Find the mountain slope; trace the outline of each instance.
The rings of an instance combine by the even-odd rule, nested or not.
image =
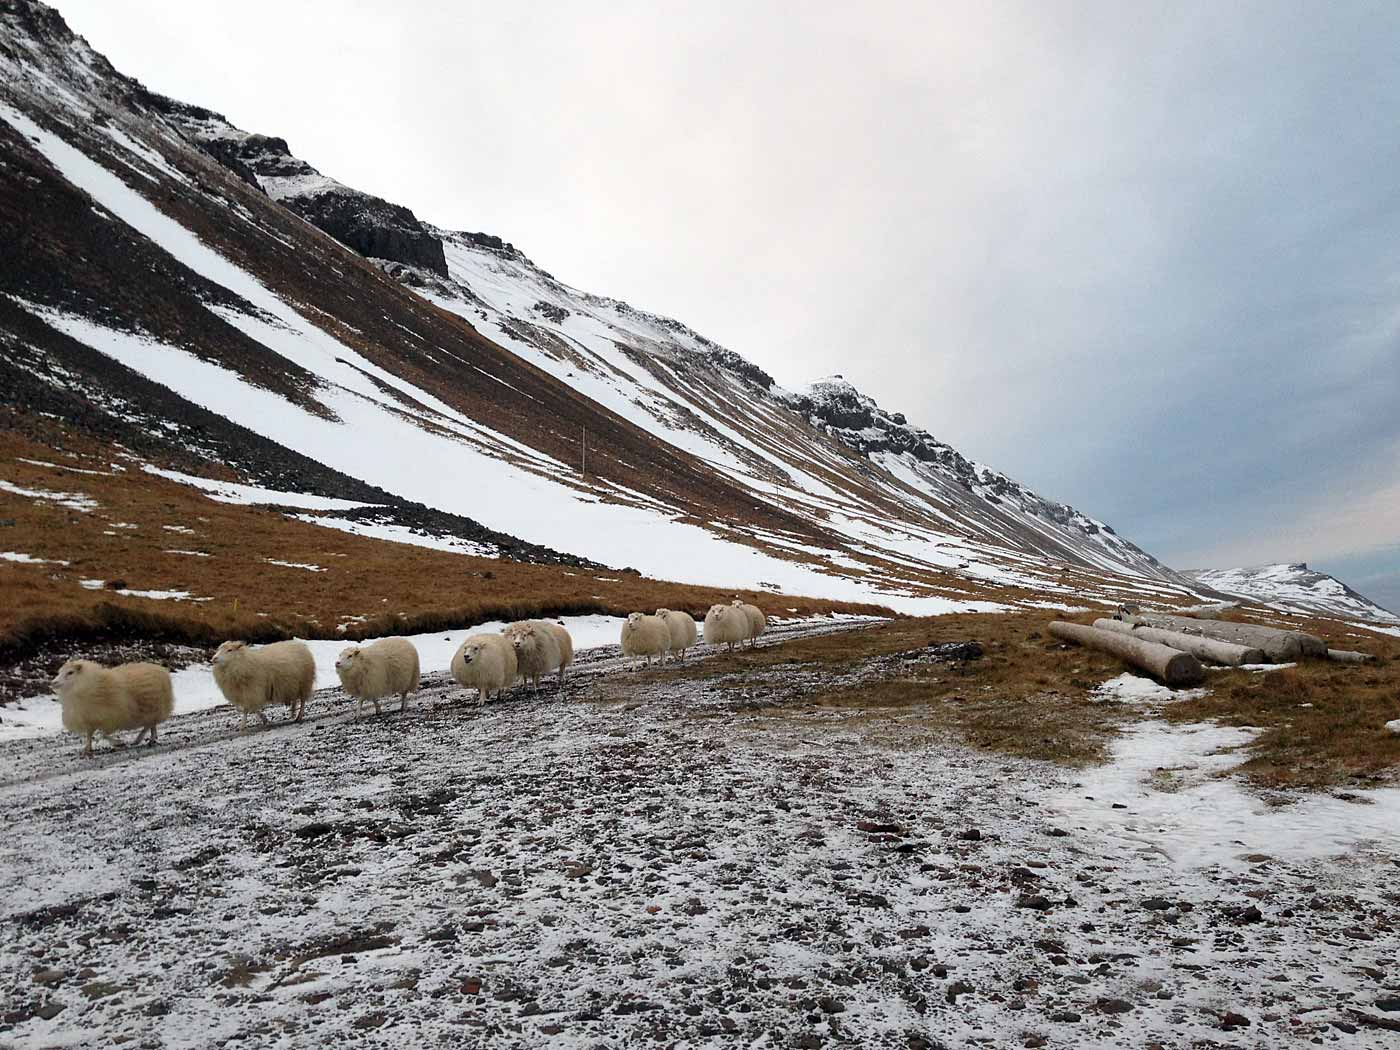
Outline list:
[[[1309,568],[1306,563],[1282,563],[1248,568],[1197,570],[1186,570],[1184,574],[1205,586],[1223,593],[1263,603],[1279,610],[1298,614],[1334,617],[1341,620],[1364,621],[1392,625],[1400,624],[1400,616],[1380,606],[1330,575]]]
[[[516,558],[594,561],[688,582],[753,586],[930,611],[962,606],[1008,587],[1078,595],[1181,597],[1194,587],[1098,522],[972,463],[837,380],[783,392],[757,367],[676,322],[564,286],[497,237],[437,230],[402,207],[345,187],[294,158],[281,139],[244,133],[209,111],[160,97],[115,71],[43,4],[12,0],[0,7],[0,335],[7,416],[18,427],[34,411],[50,411],[93,435],[110,435],[188,473],[226,473],[271,489],[370,502],[408,539],[429,510],[442,514],[438,527]]]

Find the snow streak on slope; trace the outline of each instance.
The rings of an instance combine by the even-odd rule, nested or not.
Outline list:
[[[1400,624],[1400,616],[1378,605],[1331,576],[1308,568],[1306,563],[1282,563],[1249,568],[1188,570],[1184,574],[1206,586],[1224,593],[1264,603],[1280,610],[1307,615],[1322,615],[1344,620],[1361,620],[1389,624]]]

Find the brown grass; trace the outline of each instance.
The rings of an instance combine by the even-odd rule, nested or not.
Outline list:
[[[969,744],[986,750],[1081,766],[1104,760],[1107,745],[1129,713],[1127,708],[1090,699],[1091,688],[1122,669],[1112,658],[1086,650],[1066,649],[1043,631],[1048,618],[1042,613],[964,614],[898,620],[862,631],[801,639],[775,646],[719,655],[697,667],[653,671],[637,679],[642,682],[678,677],[702,678],[738,696],[766,717],[799,718],[822,712],[838,711],[871,725],[899,716],[901,733],[912,727],[953,731]],[[794,700],[765,703],[764,698],[784,695],[783,669],[816,665],[832,672],[853,671],[869,661],[938,644],[969,640],[979,642],[985,655],[975,661],[891,666],[888,671],[849,687],[817,690]]]
[[[899,620],[862,631],[793,641],[779,646],[719,655],[698,666],[648,672],[636,681],[659,681],[678,676],[705,679],[765,717],[800,718],[837,710],[866,726],[885,724],[889,740],[918,728],[955,732],[964,741],[988,751],[1081,766],[1105,760],[1110,741],[1128,722],[1159,717],[1173,723],[1208,721],[1262,728],[1238,772],[1260,787],[1317,788],[1393,781],[1400,768],[1400,737],[1382,730],[1385,722],[1400,716],[1400,640],[1327,620],[1294,620],[1292,625],[1328,639],[1334,647],[1369,651],[1381,659],[1367,667],[1312,660],[1291,669],[1261,673],[1236,670],[1211,672],[1204,698],[1156,705],[1131,705],[1091,700],[1092,688],[1126,669],[1116,658],[1052,640],[1044,629],[1052,616],[1044,613],[960,615]],[[816,690],[793,700],[784,688],[783,670],[819,666],[837,674],[892,654],[911,653],[933,643],[975,640],[983,646],[984,658],[962,664],[915,664],[904,670],[896,666],[851,687]],[[1082,614],[1074,619],[1090,623],[1095,614]]]
[[[51,564],[31,565],[0,561],[0,652],[10,658],[48,639],[135,636],[208,645],[233,635],[262,641],[286,636],[350,638],[457,628],[489,620],[582,613],[616,614],[665,606],[701,614],[710,604],[741,595],[773,614],[808,615],[836,611],[889,615],[882,607],[758,592],[691,586],[603,570],[537,565],[468,556],[353,535],[288,518],[274,510],[214,502],[195,489],[142,471],[138,462],[74,437],[61,452],[10,431],[0,431],[0,476],[22,488],[84,494],[99,504],[88,513],[0,491],[0,549],[50,560]],[[185,591],[210,601],[150,600],[83,588],[82,579],[122,583],[128,589]],[[324,566],[323,573],[269,564],[267,559]],[[193,528],[193,534],[168,530],[167,524]],[[198,551],[206,557],[169,553],[176,550]]]

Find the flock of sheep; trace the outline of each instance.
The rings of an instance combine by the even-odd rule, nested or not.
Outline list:
[[[52,683],[61,704],[63,728],[86,738],[82,755],[90,758],[95,734],[120,744],[117,732],[139,728],[135,743],[156,744],[158,726],[173,714],[174,698],[170,671],[152,663],[134,663],[108,668],[87,660],[71,659],[62,666]],[[564,626],[544,620],[528,620],[507,625],[498,634],[480,633],[467,636],[451,658],[450,671],[461,687],[477,690],[480,703],[519,681],[529,680],[537,691],[543,675],[557,671],[561,690],[573,655],[573,640]],[[310,648],[302,641],[286,641],[255,647],[241,641],[225,641],[213,656],[213,677],[226,700],[240,711],[240,732],[245,730],[250,712],[269,725],[264,707],[284,703],[292,720],[300,722],[315,685],[315,663]],[[419,654],[411,641],[394,636],[343,650],[335,661],[336,672],[346,694],[356,699],[359,714],[367,700],[379,715],[382,700],[396,696],[405,711],[409,694],[418,691],[420,678]],[[680,659],[697,640],[697,625],[689,613],[660,609],[654,614],[631,613],[620,630],[622,654],[649,665],[658,656],[663,664],[672,653]],[[711,606],[704,620],[704,642],[729,647],[756,640],[766,629],[766,617],[756,606],[739,601]]]

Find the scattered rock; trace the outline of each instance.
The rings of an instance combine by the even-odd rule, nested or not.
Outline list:
[[[1236,1012],[1228,1011],[1220,1017],[1218,1024],[1219,1028],[1227,1031],[1250,1026],[1252,1022],[1245,1016]]]

